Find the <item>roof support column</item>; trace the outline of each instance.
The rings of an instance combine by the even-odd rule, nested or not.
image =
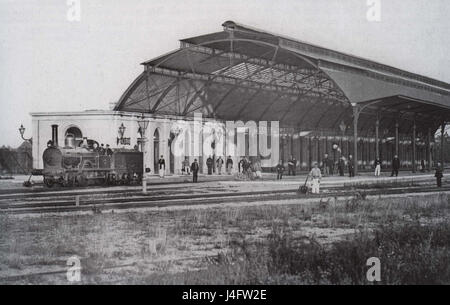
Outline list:
[[[360,113],[360,107],[356,104],[352,104],[353,112],[353,129],[354,147],[353,154],[354,170],[354,174],[357,175],[358,171],[358,121]]]
[[[395,156],[396,154],[399,158],[399,124],[397,120],[395,123]]]
[[[308,139],[309,143],[308,141],[309,150],[308,154],[309,160],[308,160],[309,162],[308,167],[310,171],[312,168],[312,152],[313,154],[312,145],[312,139],[311,135]]]
[[[428,171],[431,171],[432,158],[431,143],[431,129],[429,126],[428,130],[427,139],[427,153],[428,165],[427,167]]]
[[[320,133],[318,137],[317,135],[317,163],[318,167],[320,167],[321,159],[321,154],[320,143],[321,145],[320,140],[321,138]]]
[[[375,128],[375,136],[376,150],[375,159],[380,157],[379,148],[379,117],[377,113],[377,118]]]
[[[415,173],[416,173],[416,122],[414,118],[413,125],[412,143],[412,172]]]
[[[440,152],[441,168],[442,172],[444,169],[444,135],[445,127],[445,123],[443,120],[441,127],[441,137]]]

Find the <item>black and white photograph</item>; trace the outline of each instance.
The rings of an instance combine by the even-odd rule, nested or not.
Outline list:
[[[450,285],[450,2],[446,0],[184,0],[0,0],[0,285],[151,285],[178,286],[169,297],[179,304],[244,304],[248,303],[275,304],[277,297],[270,287],[348,285]]]

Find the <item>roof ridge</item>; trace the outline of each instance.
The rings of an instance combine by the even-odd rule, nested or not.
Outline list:
[[[445,82],[435,78],[412,72],[373,60],[349,53],[334,50],[318,45],[284,35],[281,35],[264,30],[249,26],[229,20],[222,24],[225,30],[229,29],[234,31],[249,32],[257,33],[267,35],[281,39],[283,39],[317,48],[332,53],[345,56],[365,62],[368,64],[373,64],[378,66],[379,68],[387,70],[391,69],[397,72],[405,73],[411,77],[415,77],[423,80],[416,80],[428,85],[437,86],[435,85],[441,86],[446,89],[450,91],[450,83]],[[396,75],[399,77],[406,77],[401,75]]]

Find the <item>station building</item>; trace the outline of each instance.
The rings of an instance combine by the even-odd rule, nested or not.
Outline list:
[[[254,140],[251,122],[268,122],[268,147],[279,147],[279,153],[265,156],[267,170],[281,159],[285,164],[292,155],[298,160],[298,170],[308,170],[315,161],[320,163],[326,153],[333,160],[353,154],[358,170],[370,170],[377,155],[381,157],[384,167],[389,167],[394,154],[399,156],[402,168],[415,171],[423,159],[428,169],[443,156],[435,153],[434,134],[439,130],[443,135],[445,126],[450,120],[450,84],[358,57],[227,21],[221,31],[181,40],[178,49],[143,63],[143,70],[124,92],[112,110],[98,111],[46,113],[32,113],[33,145],[33,164],[35,168],[42,168],[42,154],[52,133],[51,125],[58,125],[58,142],[63,144],[69,136],[80,142],[85,137],[115,147],[135,148],[144,151],[144,164],[155,173],[158,157],[165,156],[167,173],[180,174],[182,160],[188,156],[191,163],[194,158],[199,159],[202,171],[206,170],[205,162],[208,156],[227,156],[231,150],[236,165],[241,156],[249,154],[249,146],[232,151],[227,143],[236,143],[238,135],[225,132],[217,136],[217,130],[224,129],[227,122],[241,122],[238,129],[248,141]],[[203,133],[196,142],[195,116],[202,115],[202,127],[209,123],[219,126],[208,131],[214,140],[208,144]],[[181,154],[174,154],[172,145],[183,129],[184,123],[191,132]],[[276,128],[279,138],[270,135]]]

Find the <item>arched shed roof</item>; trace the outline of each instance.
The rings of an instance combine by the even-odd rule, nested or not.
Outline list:
[[[201,112],[206,116],[229,120],[278,120],[282,125],[308,129],[336,129],[343,121],[350,125],[353,105],[360,105],[366,109],[361,113],[364,123],[358,127],[362,130],[370,130],[378,114],[382,114],[381,128],[390,129],[394,121],[400,121],[400,131],[408,132],[414,119],[419,129],[436,128],[441,122],[450,120],[450,84],[351,55],[241,25],[231,21],[223,23],[223,31],[181,40],[180,48],[169,53],[143,63],[145,70],[128,88],[115,106],[115,110],[181,115],[187,115],[194,112]]]

